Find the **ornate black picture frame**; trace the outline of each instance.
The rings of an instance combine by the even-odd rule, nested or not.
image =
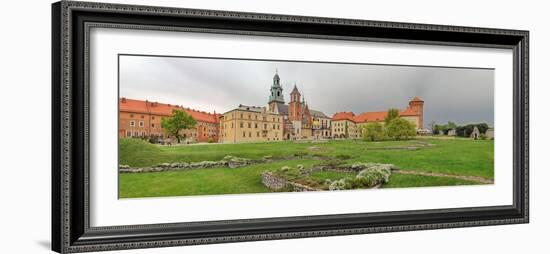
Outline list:
[[[529,222],[529,155],[528,82],[529,62],[528,31],[357,20],[218,11],[97,3],[62,1],[53,4],[52,9],[52,250],[63,253],[202,244],[371,233],[523,223]],[[445,45],[513,49],[513,106],[513,162],[514,180],[513,206],[471,207],[445,209],[329,215],[219,221],[103,227],[90,227],[89,222],[89,134],[88,68],[87,63],[89,46],[86,35],[93,26],[176,31],[197,31],[306,38],[316,38],[435,45]]]

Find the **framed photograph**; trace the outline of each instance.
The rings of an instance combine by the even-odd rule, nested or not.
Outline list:
[[[52,5],[52,250],[63,253],[356,234],[524,223],[529,220],[528,150],[528,31],[218,11],[130,5],[61,1]]]

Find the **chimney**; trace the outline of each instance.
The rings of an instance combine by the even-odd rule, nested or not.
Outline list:
[[[122,103],[126,103],[126,98],[124,97],[122,97],[121,100]]]

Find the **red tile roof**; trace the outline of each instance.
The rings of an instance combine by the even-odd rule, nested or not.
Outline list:
[[[370,122],[383,121],[387,114],[387,111],[383,111],[379,112],[365,112],[360,114],[355,117],[355,121],[358,122]]]
[[[119,98],[119,111],[122,112],[140,113],[157,115],[168,116],[172,115],[172,111],[175,109],[183,110],[194,118],[196,121],[212,123],[218,123],[220,114],[213,112],[215,113],[204,112],[189,108],[185,108],[179,105],[175,105],[153,102],[123,98]]]
[[[414,97],[411,101],[412,102],[425,102],[423,100],[418,97]]]
[[[332,118],[333,121],[340,120],[349,120],[357,123],[370,122],[378,122],[383,121],[387,114],[387,111],[380,111],[378,112],[364,112],[358,115],[354,115],[352,112],[339,112],[334,114]],[[410,108],[406,108],[405,110],[399,112],[399,116],[419,116],[419,114],[414,111]]]
[[[421,115],[419,114],[412,109],[412,108],[409,107],[407,108],[403,111],[402,111],[398,114],[401,116],[417,116]]]
[[[336,121],[337,120],[346,120],[355,121],[355,114],[354,116],[353,112],[338,112],[333,115],[332,120]]]

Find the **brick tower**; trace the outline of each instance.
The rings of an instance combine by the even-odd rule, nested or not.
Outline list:
[[[300,93],[295,85],[293,89],[290,94],[290,99],[288,113],[289,117],[288,115],[290,121],[301,121],[302,119],[302,104],[300,101],[301,94]]]
[[[424,101],[421,99],[417,97],[414,97],[409,103],[409,108],[410,108],[419,115],[419,128],[421,129],[425,128],[423,126],[423,111]]]

